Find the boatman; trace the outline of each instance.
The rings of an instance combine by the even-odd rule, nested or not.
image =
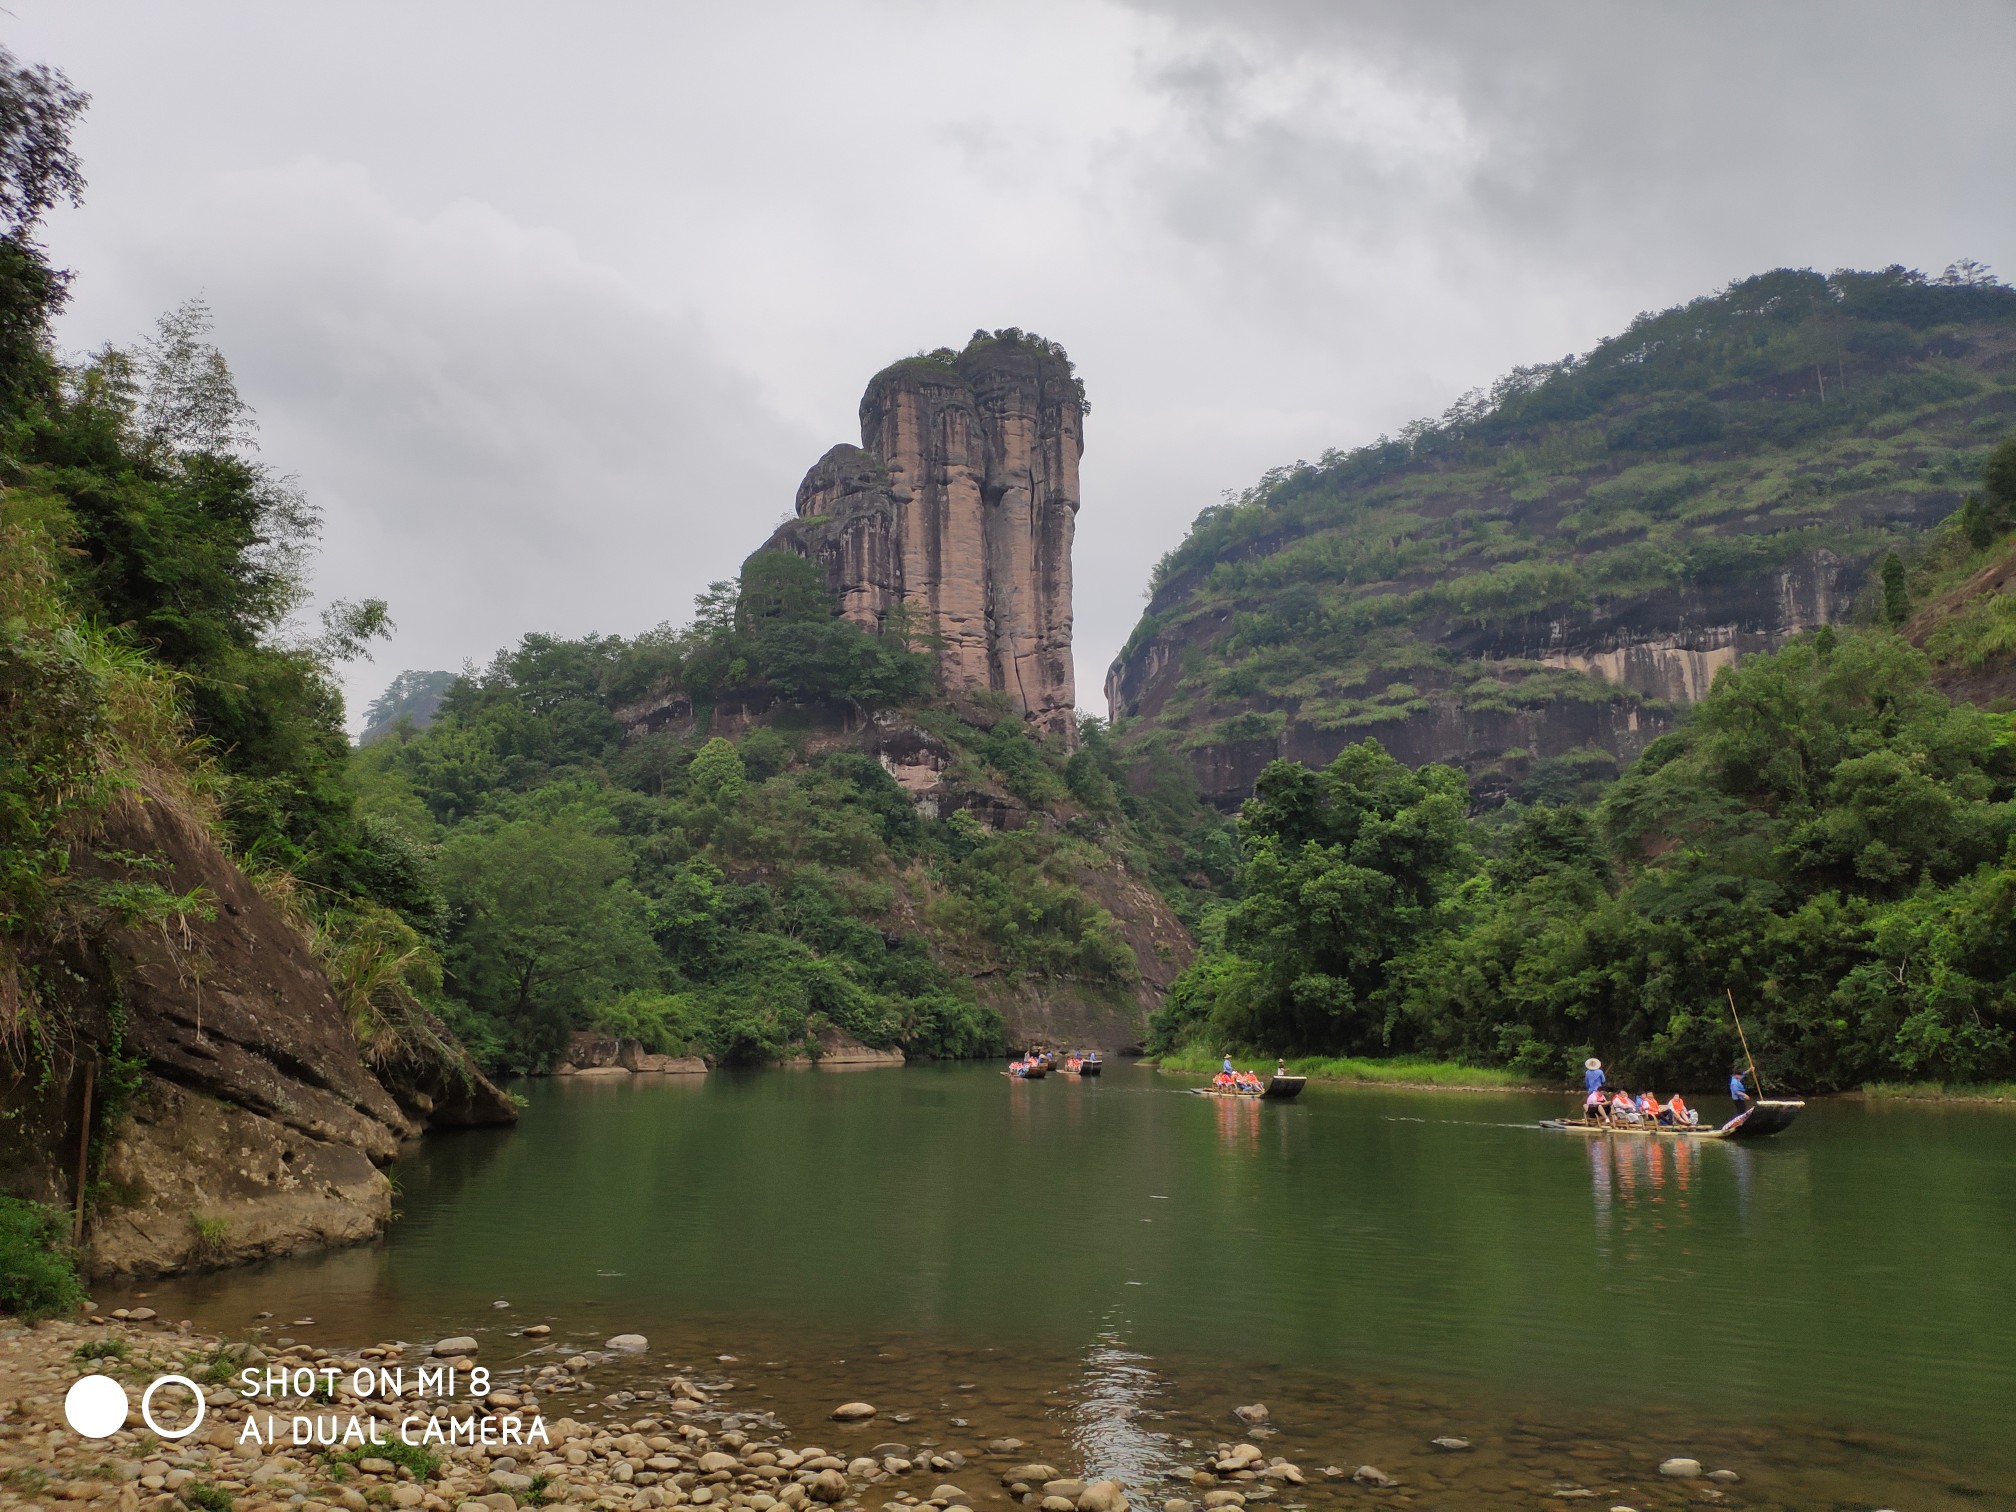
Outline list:
[[[1236,1075],[1234,1066],[1228,1052],[1223,1058],[1222,1067],[1222,1073],[1228,1077]]]
[[[1735,1117],[1740,1118],[1750,1110],[1752,1100],[1746,1084],[1744,1067],[1740,1063],[1733,1066],[1729,1082],[1730,1095],[1735,1105]]]

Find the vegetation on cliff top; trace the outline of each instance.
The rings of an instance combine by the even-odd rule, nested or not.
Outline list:
[[[1644,704],[1641,694],[1573,670],[1526,660],[1524,616],[1579,617],[1664,593],[1700,593],[1768,575],[1817,551],[1869,565],[1957,507],[2016,410],[2016,293],[1967,263],[1934,280],[1897,266],[1875,273],[1776,271],[1634,323],[1584,356],[1520,370],[1395,437],[1270,472],[1240,498],[1205,510],[1155,571],[1150,606],[1119,659],[1131,676],[1121,712],[1144,716],[1129,738],[1156,731],[1192,747],[1275,739],[1289,723],[1353,740],[1442,712],[1534,711],[1567,703]],[[1175,665],[1147,687],[1143,655],[1151,642],[1165,646]]]

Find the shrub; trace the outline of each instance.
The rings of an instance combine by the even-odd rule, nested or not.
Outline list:
[[[76,1313],[87,1300],[65,1239],[62,1215],[40,1204],[10,1197],[0,1197],[0,1310],[30,1321]]]

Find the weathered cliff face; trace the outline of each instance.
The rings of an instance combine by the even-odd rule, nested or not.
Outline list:
[[[861,401],[861,446],[837,445],[813,466],[798,491],[795,520],[780,528],[764,549],[793,551],[821,564],[848,620],[879,630],[895,628],[937,647],[941,687],[950,694],[992,688],[1041,729],[1071,741],[1075,736],[1071,556],[1079,498],[1078,465],[1083,446],[1083,400],[1067,357],[1051,344],[1009,333],[982,335],[964,351],[901,361],[874,377]]]
[[[1600,751],[1624,763],[1676,723],[1683,708],[1705,695],[1717,671],[1745,657],[1776,649],[1797,633],[1847,620],[1869,565],[1822,549],[1764,574],[1737,574],[1572,613],[1471,621],[1431,620],[1422,631],[1440,647],[1439,664],[1421,662],[1393,675],[1386,687],[1405,682],[1410,697],[1387,717],[1332,727],[1305,717],[1299,699],[1269,700],[1270,729],[1240,738],[1195,741],[1186,751],[1205,797],[1227,808],[1241,803],[1267,762],[1279,758],[1319,767],[1368,734],[1409,765],[1435,761],[1459,765],[1472,775],[1474,795],[1486,803],[1508,796],[1524,763]],[[1155,722],[1176,698],[1186,665],[1208,656],[1226,630],[1230,615],[1192,619],[1178,634],[1154,638],[1114,663],[1105,691],[1114,717]],[[1538,673],[1569,672],[1594,685],[1552,695],[1520,692],[1542,687]],[[1478,686],[1502,686],[1511,697],[1487,701],[1474,697]]]
[[[390,1186],[380,1169],[404,1141],[431,1126],[510,1122],[516,1106],[469,1063],[378,1074],[364,1063],[340,1003],[288,922],[175,803],[132,799],[115,808],[97,842],[72,860],[79,875],[117,879],[120,855],[150,858],[146,876],[179,893],[200,893],[211,913],[171,925],[118,929],[80,946],[62,966],[73,982],[69,1031],[36,1061],[8,1066],[0,1106],[8,1116],[0,1169],[4,1188],[69,1208],[76,1192],[76,1160],[85,1129],[85,1080],[94,1087],[89,1129],[103,1146],[100,1193],[87,1237],[93,1274],[145,1274],[249,1259],[372,1236],[390,1219]],[[118,1092],[122,1062],[131,1084]]]

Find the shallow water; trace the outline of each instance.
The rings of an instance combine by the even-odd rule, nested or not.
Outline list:
[[[1229,1408],[1265,1400],[1277,1431],[1263,1446],[1304,1466],[1378,1464],[1416,1506],[1539,1505],[1557,1486],[1596,1490],[1594,1505],[1686,1505],[1689,1492],[1652,1471],[1676,1452],[1738,1471],[1730,1505],[1806,1507],[2015,1505],[2016,1116],[1995,1109],[1825,1103],[1780,1138],[1750,1146],[1565,1135],[1536,1127],[1568,1098],[1311,1087],[1295,1105],[1220,1102],[1182,1095],[1183,1080],[1117,1065],[1100,1081],[1023,1084],[968,1067],[530,1082],[519,1128],[436,1137],[399,1165],[401,1221],[382,1244],[153,1286],[149,1306],[240,1335],[258,1310],[316,1322],[277,1333],[329,1344],[478,1330],[495,1364],[512,1352],[505,1329],[540,1318],[555,1325],[555,1349],[635,1330],[654,1343],[631,1377],[729,1353],[739,1404],[769,1406],[802,1434],[843,1395],[875,1400],[885,1419],[867,1430],[820,1424],[822,1443],[931,1432],[948,1444],[1006,1434],[1141,1487],[1220,1440],[1245,1437]],[[1311,1506],[1368,1494],[1334,1483],[1286,1499]],[[1426,1441],[1442,1433],[1473,1439],[1471,1454],[1439,1455]],[[627,1377],[614,1363],[593,1373],[597,1392]]]

